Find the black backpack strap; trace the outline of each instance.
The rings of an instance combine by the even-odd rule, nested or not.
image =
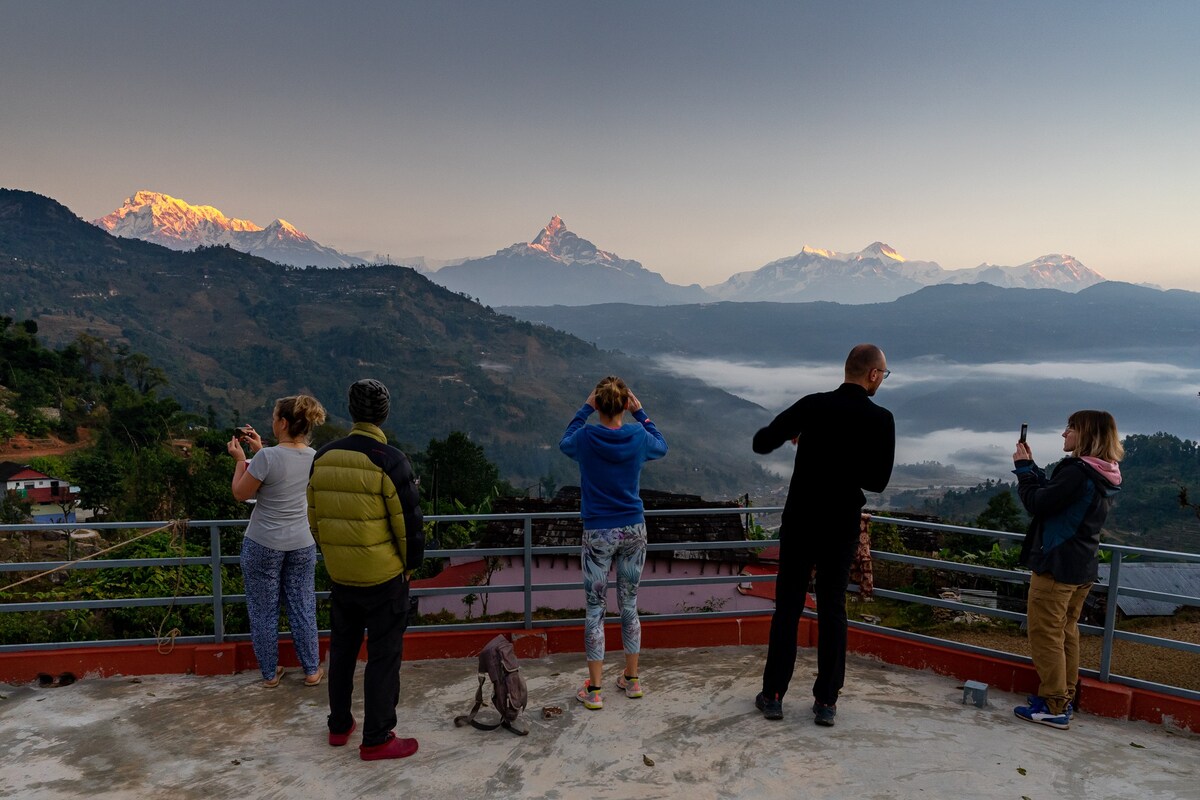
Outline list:
[[[469,724],[478,729],[488,731],[494,730],[500,727],[503,721],[493,724],[482,723],[476,720],[476,716],[483,704],[483,688],[486,682],[490,678],[485,674],[481,672],[478,676],[479,682],[474,705],[468,715],[462,715],[455,718],[454,723],[456,727],[462,727]]]
[[[518,719],[501,721],[500,725],[511,732],[519,736],[527,736],[530,730],[522,724]]]

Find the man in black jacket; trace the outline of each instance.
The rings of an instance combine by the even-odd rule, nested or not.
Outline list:
[[[818,673],[813,689],[815,723],[833,726],[837,699],[844,681],[847,632],[845,597],[851,562],[858,545],[861,511],[866,502],[863,490],[882,492],[890,479],[895,451],[895,428],[892,414],[870,400],[889,373],[883,351],[870,343],[854,346],[845,363],[845,381],[836,391],[806,395],[754,435],[753,450],[763,455],[791,440],[798,446],[780,531],[780,567],[776,584],[776,608],[772,621],[762,689],[755,702],[767,719],[783,719],[782,702],[795,668],[798,624],[803,611],[810,578],[815,567],[818,623]]]

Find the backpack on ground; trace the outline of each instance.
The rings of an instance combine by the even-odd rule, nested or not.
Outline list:
[[[497,635],[483,649],[479,655],[478,668],[478,685],[474,705],[468,715],[456,717],[454,721],[456,726],[461,727],[469,724],[481,730],[494,730],[500,726],[518,735],[528,735],[528,730],[517,718],[527,705],[528,696],[526,682],[520,673],[520,667],[511,643],[501,635]],[[500,720],[493,724],[477,721],[476,716],[484,702],[483,692],[485,683],[490,679],[492,686],[492,705],[500,715]]]

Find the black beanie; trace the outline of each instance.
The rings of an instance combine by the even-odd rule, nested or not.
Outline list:
[[[361,379],[350,386],[348,395],[350,416],[354,422],[363,422],[373,424],[379,424],[387,419],[390,408],[390,395],[388,389],[379,381],[372,379]]]

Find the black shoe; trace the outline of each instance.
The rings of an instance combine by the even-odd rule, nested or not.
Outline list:
[[[831,727],[835,725],[836,705],[826,705],[819,702],[815,701],[812,709],[815,716],[814,721],[817,725]]]
[[[761,691],[755,698],[755,705],[763,714],[764,718],[771,720],[779,720],[783,719],[782,701],[777,694],[769,700]]]

